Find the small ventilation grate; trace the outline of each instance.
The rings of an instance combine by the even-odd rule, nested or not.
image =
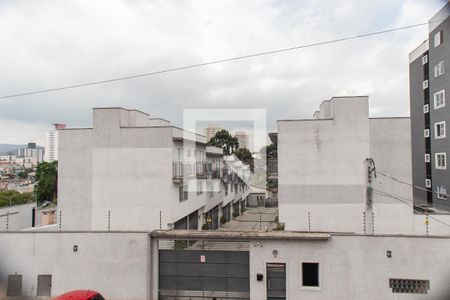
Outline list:
[[[406,279],[389,279],[389,286],[392,290],[393,293],[398,293],[421,294],[427,294],[429,289],[430,289],[430,284],[429,280]]]

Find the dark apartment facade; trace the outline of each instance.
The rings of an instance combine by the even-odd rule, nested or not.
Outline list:
[[[450,79],[449,75],[450,69],[450,2],[430,20],[428,39],[412,52],[409,57],[411,129],[413,185],[414,205],[422,207],[433,207],[439,209],[450,210],[450,198],[446,196],[450,189],[450,169],[447,165],[447,155],[450,155],[450,136],[446,132],[450,122],[450,102],[445,100],[450,97]]]

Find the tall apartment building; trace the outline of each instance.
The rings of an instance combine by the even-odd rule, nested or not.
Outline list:
[[[238,139],[239,145],[240,148],[244,148],[249,149],[249,135],[244,131],[236,131],[234,136]]]
[[[62,124],[56,123],[58,124],[52,124],[54,125],[54,129],[46,133],[45,142],[45,153],[44,160],[47,162],[57,161],[58,159],[59,137],[59,130],[66,128],[66,124]]]
[[[219,131],[223,129],[217,124],[208,124],[204,131],[205,131],[206,140],[207,142]]]
[[[450,150],[449,138],[446,134],[446,125],[450,123],[450,111],[446,102],[446,97],[450,92],[450,81],[445,68],[449,67],[450,49],[450,2],[430,20],[428,39],[409,54],[410,98],[411,126],[413,186],[416,186],[413,190],[414,204],[420,207],[431,207],[448,210],[450,209],[450,204],[447,198],[447,194],[450,189],[450,174],[447,164],[447,154]]]
[[[27,147],[19,148],[18,151],[18,157],[25,158],[25,157],[36,158],[36,163],[40,163],[43,161],[44,155],[44,149],[36,146],[36,143],[29,143],[28,142]]]
[[[224,157],[222,149],[206,146],[206,137],[186,131],[171,125],[169,121],[157,118],[150,118],[148,114],[139,111],[120,108],[94,108],[93,113],[93,128],[68,128],[59,130],[58,215],[60,226],[66,230],[148,230],[173,228],[178,229],[200,229],[206,223],[211,230],[220,227],[220,218],[230,219],[232,211],[238,213],[244,204],[249,191],[246,184],[249,174],[249,169],[235,160],[234,156]]]

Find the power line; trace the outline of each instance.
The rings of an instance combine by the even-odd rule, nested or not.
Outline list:
[[[443,20],[436,20],[438,21],[427,22],[415,24],[394,28],[362,34],[331,40],[295,46],[287,48],[278,49],[264,52],[260,52],[247,55],[221,59],[214,60],[202,63],[195,64],[145,73],[97,81],[93,81],[84,83],[68,85],[60,87],[39,90],[13,94],[10,95],[0,96],[0,99],[5,99],[31,95],[45,93],[54,92],[64,90],[96,85],[133,79],[157,75],[167,73],[189,69],[197,68],[205,66],[251,58],[273,54],[297,50],[329,44],[331,44],[377,35],[403,30],[422,26],[437,22],[441,22]]]
[[[410,186],[417,189],[424,191],[430,191],[430,189],[415,185],[412,184],[396,178],[392,176],[388,175],[382,171],[378,170],[378,174],[393,180],[399,183]],[[450,197],[450,195],[446,193],[433,192],[431,189],[432,194],[433,193],[439,194],[441,195],[445,195],[446,197]]]
[[[395,196],[381,191],[375,190],[374,189],[374,194],[391,198],[399,201],[411,208],[416,212],[421,212],[414,208],[414,206],[409,204],[408,202],[412,201],[411,199],[401,198],[402,197]],[[430,218],[446,226],[450,227],[450,224],[447,223],[434,217],[431,215],[427,214],[429,218]]]

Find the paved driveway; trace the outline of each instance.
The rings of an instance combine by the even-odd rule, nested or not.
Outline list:
[[[241,231],[265,231],[267,226],[267,230],[271,230],[276,227],[275,218],[278,214],[278,208],[271,208],[259,207],[257,208],[248,208],[244,213],[225,224],[221,225],[220,231],[234,231],[232,230]]]

